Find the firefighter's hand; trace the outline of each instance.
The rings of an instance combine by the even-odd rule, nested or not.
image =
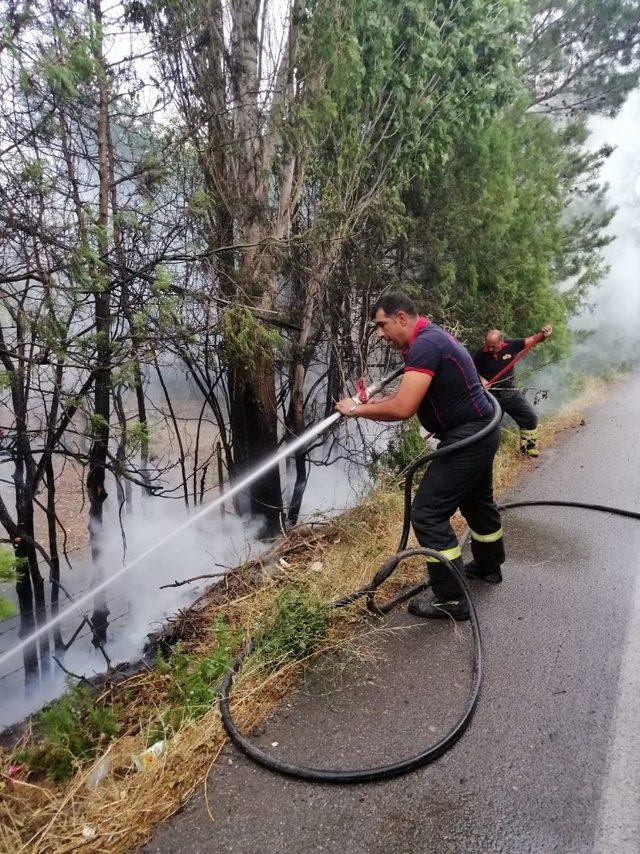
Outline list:
[[[545,339],[551,336],[553,330],[551,324],[547,324],[542,327],[540,331],[543,336]]]
[[[336,403],[335,409],[345,417],[356,417],[356,412],[359,405],[351,398],[346,398]]]

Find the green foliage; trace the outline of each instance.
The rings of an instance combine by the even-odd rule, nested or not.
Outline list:
[[[91,436],[97,436],[102,434],[109,429],[109,425],[106,419],[101,415],[97,413],[89,413],[88,419],[90,431],[89,430]]]
[[[77,95],[77,89],[72,71],[69,67],[50,61],[44,61],[41,69],[48,86],[55,95],[61,98],[70,100]]]
[[[160,158],[152,152],[148,152],[141,160],[138,169],[140,175],[139,182],[141,189],[147,193],[152,193],[158,189],[161,184],[167,177],[170,168],[168,163]]]
[[[73,280],[77,287],[89,290],[103,290],[106,285],[106,281],[104,275],[104,265],[101,261],[97,250],[87,243],[83,242],[72,255],[70,259],[70,267]]]
[[[2,546],[0,546],[0,583],[12,583],[18,580],[21,568],[20,562],[16,557],[13,549]],[[0,620],[6,619],[15,615],[15,608],[11,602],[0,594]]]
[[[148,423],[135,422],[137,423],[130,425],[127,429],[127,447],[132,451],[137,451],[140,447],[149,445],[150,436]]]
[[[42,739],[33,747],[28,748],[17,755],[16,759],[23,762],[35,773],[55,781],[61,781],[70,777],[80,765],[96,756],[105,746],[108,741],[119,733],[120,727],[114,710],[96,705],[94,693],[86,686],[78,685],[70,688],[61,698],[36,716],[36,722],[42,733]]]
[[[240,305],[227,307],[221,315],[219,324],[222,337],[222,354],[227,365],[249,372],[259,362],[273,363],[275,352],[283,346],[283,340],[281,334],[276,330],[268,328],[255,318],[247,306]]]
[[[259,627],[255,637],[255,648],[251,659],[259,668],[269,671],[281,666],[287,662],[302,659],[312,653],[325,636],[329,625],[329,610],[326,604],[314,593],[287,588],[275,597],[271,614],[267,617],[267,624]]]
[[[188,212],[195,218],[204,217],[210,213],[214,202],[213,198],[202,188],[198,188],[190,197],[188,200]]]
[[[111,375],[111,382],[114,387],[118,386],[122,386],[130,389],[134,388],[137,380],[136,366],[133,359],[125,359],[122,363],[112,368]]]
[[[368,188],[383,176],[386,189],[401,193],[410,182],[426,178],[432,169],[448,161],[460,133],[470,126],[481,126],[497,108],[512,99],[517,89],[517,36],[523,25],[521,4],[509,2],[499,5],[479,0],[458,7],[454,16],[446,3],[426,4],[417,0],[399,3],[388,0],[360,0],[350,5],[350,14],[335,21],[336,11],[329,6],[317,9],[317,16],[334,16],[333,23],[323,23],[324,41],[335,38],[326,89],[333,101],[333,135],[326,137],[327,177],[337,192],[336,202],[342,201],[341,185],[352,182],[355,168],[360,170],[362,186]],[[368,124],[366,135],[362,131],[363,120]]]
[[[0,621],[5,620],[12,617],[16,615],[16,610],[10,600],[0,594]]]
[[[599,276],[599,250],[606,241],[601,234],[602,218],[584,219],[579,225],[568,223],[565,213],[576,172],[586,168],[584,163],[576,165],[573,142],[565,129],[556,129],[546,116],[531,114],[522,103],[500,113],[481,130],[462,134],[452,163],[433,173],[431,180],[407,194],[407,206],[415,218],[406,240],[411,270],[420,283],[423,304],[438,317],[454,315],[466,327],[475,331],[475,344],[488,324],[504,329],[509,336],[526,336],[546,322],[555,324],[555,333],[546,348],[547,355],[566,351],[569,340],[566,318],[583,304],[587,290]],[[569,268],[574,276],[571,287],[560,287]],[[589,162],[589,169],[598,169],[598,162]]]
[[[1,391],[11,388],[11,375],[5,370],[0,370],[0,391]]]
[[[399,475],[420,456],[427,452],[427,447],[424,439],[420,433],[420,425],[417,418],[413,418],[401,424],[396,435],[389,443],[386,449],[372,460],[371,469],[373,476],[377,478],[392,477]]]
[[[172,283],[172,276],[170,271],[164,267],[157,267],[155,278],[152,286],[155,293],[159,294],[163,294],[169,291]]]
[[[170,705],[162,714],[156,725],[151,728],[148,739],[149,746],[161,738],[168,737],[182,726],[184,722],[202,717],[213,705],[221,682],[242,639],[242,631],[232,631],[224,618],[218,618],[213,625],[212,630],[216,640],[216,647],[210,654],[202,658],[185,652],[179,643],[166,661],[159,652],[156,661],[156,666],[159,672],[170,676],[170,683],[167,694],[167,699]]]
[[[21,178],[24,183],[30,184],[37,188],[41,188],[43,184],[44,172],[43,165],[41,161],[37,159],[29,159],[25,158],[21,174]]]
[[[73,34],[62,27],[55,29],[58,40],[57,51],[51,56],[45,54],[40,61],[38,71],[46,85],[53,95],[64,101],[72,101],[80,97],[85,87],[94,82],[99,72],[98,52],[94,37],[90,33],[82,33],[77,25]]]

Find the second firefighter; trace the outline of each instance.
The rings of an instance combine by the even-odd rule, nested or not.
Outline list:
[[[516,422],[520,432],[520,447],[522,452],[529,457],[538,457],[539,453],[537,446],[538,430],[538,417],[532,406],[521,391],[516,388],[514,371],[511,366],[496,383],[491,385],[491,392],[498,400],[502,409]],[[507,366],[512,359],[525,348],[534,345],[537,336],[533,335],[523,339],[506,339],[501,331],[492,328],[486,333],[483,347],[474,354],[474,362],[481,378],[486,385]],[[541,329],[539,334],[546,340],[552,333],[552,326],[548,324]]]

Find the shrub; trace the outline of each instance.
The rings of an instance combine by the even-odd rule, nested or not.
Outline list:
[[[44,736],[38,744],[21,752],[15,759],[23,762],[34,772],[56,782],[69,778],[82,763],[94,758],[107,741],[119,733],[120,727],[114,710],[96,705],[93,691],[81,684],[68,689],[60,699],[38,714],[35,719]]]
[[[289,589],[283,591],[275,597],[271,619],[268,625],[258,629],[255,642],[254,660],[261,669],[272,670],[288,661],[298,660],[304,658],[315,650],[325,636],[329,625],[329,608],[318,596],[310,592]]]
[[[420,424],[417,418],[412,418],[411,420],[402,424],[397,434],[389,443],[386,450],[379,455],[373,460],[371,468],[373,476],[378,479],[388,476],[394,477],[400,474],[419,457],[426,453],[429,449],[420,433]]]

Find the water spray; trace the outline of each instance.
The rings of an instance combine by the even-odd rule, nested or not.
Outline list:
[[[123,576],[168,542],[211,512],[223,502],[244,491],[253,483],[286,458],[293,455],[331,427],[344,416],[336,412],[311,427],[296,439],[286,444],[278,451],[234,484],[225,493],[159,540],[112,575],[105,579],[74,602],[49,620],[9,650],[0,656],[0,666],[24,649],[47,632],[93,600],[95,596],[103,591],[116,580]],[[357,393],[352,399],[356,403],[375,395],[402,373],[403,367],[398,367],[385,377],[367,387],[360,381]]]

